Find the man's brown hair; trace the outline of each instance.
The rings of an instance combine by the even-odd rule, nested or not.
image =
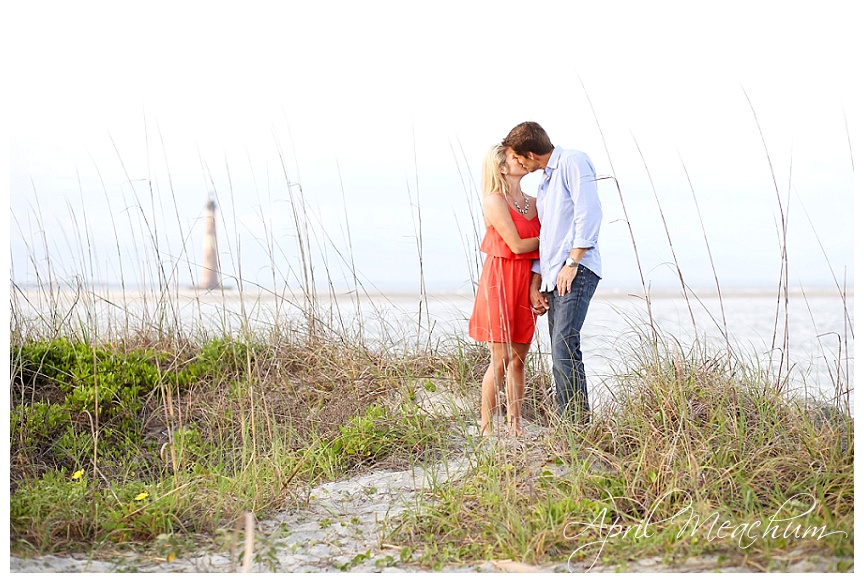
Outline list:
[[[539,155],[546,154],[553,151],[554,147],[545,130],[536,122],[523,122],[513,128],[502,142],[503,146],[512,148],[517,155],[526,156],[530,152]]]

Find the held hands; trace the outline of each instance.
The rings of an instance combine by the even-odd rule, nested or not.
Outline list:
[[[546,313],[549,308],[549,302],[545,293],[540,291],[539,286],[540,279],[535,277],[529,289],[529,298],[533,313],[540,316]],[[560,269],[556,282],[559,295],[564,295],[572,290],[572,283],[575,278],[578,269],[578,265],[571,267],[565,265]]]
[[[537,315],[540,316],[546,313],[549,307],[548,300],[544,292],[540,292],[539,287],[530,286],[529,298],[532,308],[532,312]]]

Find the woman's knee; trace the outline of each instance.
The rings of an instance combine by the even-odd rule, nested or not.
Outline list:
[[[513,354],[509,360],[508,365],[508,370],[524,370],[525,366],[525,358],[517,354]]]
[[[496,381],[500,382],[503,378],[507,369],[508,364],[502,360],[494,360],[489,363],[488,373],[492,375]]]
[[[509,355],[509,360],[511,364],[518,364],[519,366],[523,366],[528,356],[530,349],[530,345],[514,345]]]
[[[490,348],[490,365],[499,365],[506,368],[509,363],[510,357],[509,351],[506,345],[503,344],[493,343]]]
[[[519,382],[524,382],[525,370],[524,364],[513,361],[508,369],[508,373],[510,377]]]
[[[490,364],[490,369],[491,367],[496,378],[500,380],[504,375],[510,366],[510,363],[504,360],[500,360]]]

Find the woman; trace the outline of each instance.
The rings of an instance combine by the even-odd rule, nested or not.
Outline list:
[[[492,435],[492,418],[499,390],[504,381],[506,371],[507,419],[509,433],[514,436],[521,435],[521,405],[524,397],[525,375],[524,363],[532,342],[536,321],[529,300],[532,260],[538,258],[540,225],[534,199],[521,191],[521,180],[528,172],[516,159],[513,151],[498,144],[489,150],[484,161],[482,173],[483,210],[487,230],[480,248],[486,255],[469,324],[469,336],[479,342],[488,342],[491,355],[490,364],[483,378],[481,402],[481,434]]]

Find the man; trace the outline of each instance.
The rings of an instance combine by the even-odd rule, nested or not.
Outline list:
[[[564,418],[584,423],[590,419],[585,371],[582,359],[580,336],[590,301],[602,276],[601,260],[598,242],[602,211],[597,189],[595,168],[586,153],[554,146],[541,126],[534,122],[524,122],[512,129],[503,142],[504,146],[512,148],[517,158],[530,173],[542,168],[544,175],[537,194],[537,209],[541,224],[540,259],[534,263],[530,292],[533,309],[539,315],[547,312],[553,359],[553,374],[559,411]]]

